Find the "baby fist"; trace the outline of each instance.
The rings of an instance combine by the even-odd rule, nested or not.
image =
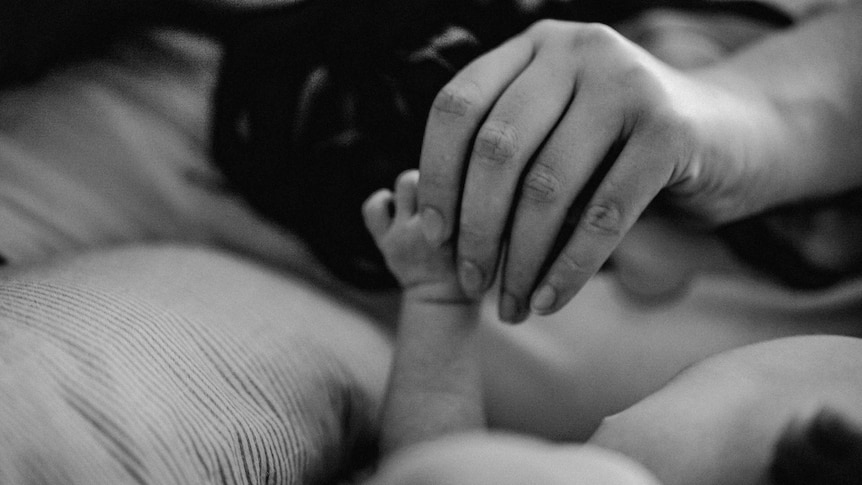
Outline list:
[[[372,194],[363,205],[363,213],[365,224],[383,255],[389,267],[400,283],[408,296],[429,301],[450,302],[468,301],[460,287],[456,274],[453,249],[450,242],[437,247],[427,241],[420,227],[420,218],[417,212],[417,186],[419,175],[418,170],[410,170],[401,174],[396,181],[394,193],[387,189],[381,189]]]

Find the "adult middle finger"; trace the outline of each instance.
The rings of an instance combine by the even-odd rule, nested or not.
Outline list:
[[[462,199],[457,250],[458,250],[460,281],[466,293],[475,295],[485,289],[492,281],[507,220],[514,205],[518,184],[524,169],[557,123],[571,100],[574,84],[574,69],[560,65],[561,54],[553,49],[539,50],[533,62],[503,93],[477,134],[467,172]]]

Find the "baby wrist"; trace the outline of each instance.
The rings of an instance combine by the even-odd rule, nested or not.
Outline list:
[[[452,285],[448,283],[425,283],[404,288],[403,295],[403,299],[405,303],[429,305],[468,306],[476,305],[478,301],[468,297],[458,288],[452,288]]]

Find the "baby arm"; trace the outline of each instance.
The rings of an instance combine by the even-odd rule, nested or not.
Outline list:
[[[433,439],[447,433],[483,427],[485,422],[480,383],[480,372],[474,353],[474,336],[478,323],[478,302],[467,298],[459,287],[452,245],[432,246],[427,242],[420,227],[416,201],[418,172],[414,170],[401,174],[396,183],[395,193],[385,189],[377,191],[365,203],[363,209],[366,225],[403,289],[401,316],[398,324],[394,362],[382,416],[381,451],[387,454],[412,444]]]

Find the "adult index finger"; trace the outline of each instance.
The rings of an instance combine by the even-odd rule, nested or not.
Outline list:
[[[470,63],[449,82],[437,95],[431,109],[426,127],[420,159],[420,176],[418,194],[422,228],[429,243],[441,245],[452,236],[458,215],[462,180],[468,161],[474,136],[483,120],[502,92],[528,64],[533,55],[534,49],[532,39],[519,35]]]

